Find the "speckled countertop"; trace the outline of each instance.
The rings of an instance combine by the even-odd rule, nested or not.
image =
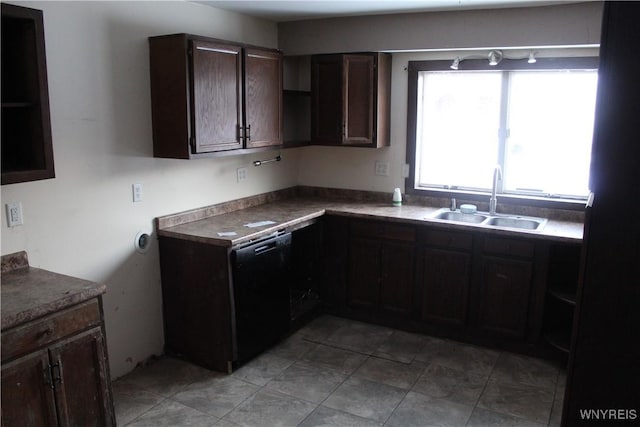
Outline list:
[[[21,261],[15,262],[16,257],[26,259],[26,254],[22,252],[1,257],[3,265],[0,290],[1,304],[1,329],[4,330],[16,326],[76,304],[105,293],[106,289],[105,285],[29,266]]]
[[[248,207],[229,212],[201,218],[192,211],[157,219],[158,235],[201,242],[228,247],[246,242],[269,234],[329,214],[349,217],[374,219],[420,225],[429,225],[454,230],[481,231],[504,236],[523,236],[556,241],[581,242],[583,233],[583,224],[579,222],[565,221],[550,219],[541,231],[532,231],[472,224],[464,224],[430,218],[428,217],[440,208],[405,204],[400,207],[394,207],[389,203],[335,200],[312,197],[293,197]],[[273,223],[251,228],[245,225],[268,220]],[[230,235],[224,233],[236,233]]]

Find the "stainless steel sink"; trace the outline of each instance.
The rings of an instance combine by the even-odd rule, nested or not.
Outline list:
[[[532,217],[525,217],[514,215],[490,215],[485,212],[470,214],[463,213],[458,210],[452,211],[447,208],[442,208],[428,217],[440,220],[481,225],[489,227],[504,227],[524,230],[539,231],[543,228],[548,219]]]
[[[486,221],[485,225],[501,227],[516,228],[520,229],[533,230],[538,230],[542,228],[546,222],[546,219],[538,219],[518,217],[500,216],[491,217]]]
[[[487,219],[487,216],[479,214],[469,214],[463,213],[458,210],[454,211],[448,210],[440,210],[435,213],[432,217],[436,219],[459,222],[472,223],[481,223]]]

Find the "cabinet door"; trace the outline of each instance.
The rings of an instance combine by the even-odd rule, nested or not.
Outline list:
[[[374,115],[376,94],[375,93],[376,88],[374,75],[375,59],[374,55],[344,55],[343,62],[344,85],[343,90],[344,103],[343,108],[343,145],[374,145]]]
[[[491,334],[516,338],[524,338],[526,332],[529,298],[532,276],[532,262],[515,260],[503,258],[484,256],[482,260],[482,275],[480,284],[478,306],[478,327],[482,330]]]
[[[342,88],[343,84],[342,55],[319,55],[312,56],[311,67],[311,135],[312,143],[323,145],[341,145],[344,131],[342,118],[343,110]]]
[[[242,120],[242,55],[241,47],[237,46],[194,40],[192,44],[192,115],[193,124],[191,137],[193,148],[196,153],[210,152],[242,148],[241,134]]]
[[[245,100],[246,116],[245,123],[246,129],[245,142],[245,148],[252,148],[277,145],[282,145],[282,55],[278,52],[256,49],[245,49]]]
[[[410,317],[412,313],[414,281],[414,245],[391,242],[382,243],[380,259],[380,310],[394,316]]]
[[[36,427],[57,425],[54,395],[49,375],[49,357],[46,349],[27,355],[7,364],[2,365],[1,385],[2,423],[2,427],[21,426],[32,426]]]
[[[106,426],[115,425],[106,359],[106,351],[101,328],[97,327],[63,341],[50,348],[51,369],[54,380],[59,419],[61,425],[82,426]]]
[[[347,303],[350,307],[355,308],[364,309],[373,312],[377,310],[379,301],[380,277],[380,261],[379,261],[381,246],[378,241],[363,238],[351,237],[349,245],[349,272],[347,288]]]
[[[421,281],[419,285],[422,291],[422,308],[421,317],[423,321],[459,327],[465,327],[467,322],[468,292],[469,294],[471,254],[453,251],[425,248],[421,255]]]

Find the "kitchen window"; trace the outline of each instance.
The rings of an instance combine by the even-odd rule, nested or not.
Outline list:
[[[457,71],[450,70],[451,61],[409,61],[408,162],[411,167],[406,192],[486,194],[492,187],[492,172],[497,164],[503,171],[498,192],[520,198],[564,200],[581,200],[587,197],[597,81],[597,58],[541,58],[534,64],[527,63],[526,59],[516,60],[505,59],[496,66],[489,66],[487,60],[462,60]]]

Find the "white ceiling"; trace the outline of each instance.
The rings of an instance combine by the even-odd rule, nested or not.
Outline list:
[[[291,0],[287,1],[273,0],[255,0],[251,1],[239,0],[222,1],[216,0],[199,0],[198,3],[279,22],[342,16],[382,14],[474,9],[486,9],[514,7],[539,6],[562,3],[568,3],[571,1],[515,0]]]

